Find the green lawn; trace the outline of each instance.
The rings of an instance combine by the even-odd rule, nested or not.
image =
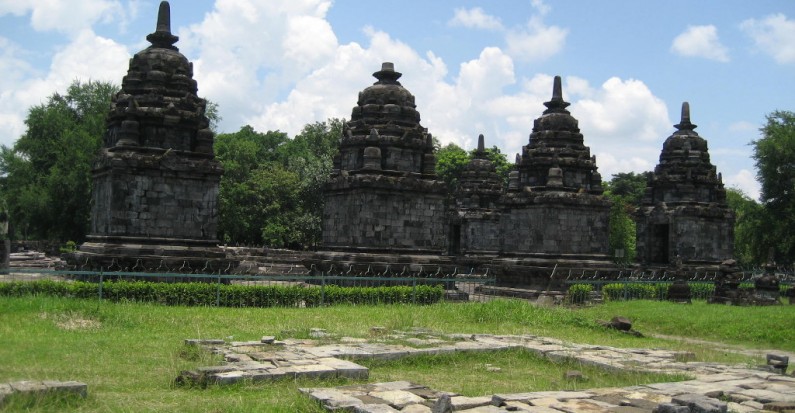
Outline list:
[[[175,388],[171,383],[180,370],[211,364],[210,355],[186,352],[182,343],[184,338],[223,338],[251,341],[265,335],[306,336],[311,327],[323,328],[337,336],[368,337],[372,325],[401,330],[421,328],[450,333],[536,334],[589,343],[627,347],[655,347],[694,350],[700,359],[731,360],[741,359],[706,347],[662,340],[629,336],[599,328],[594,321],[620,314],[635,320],[637,329],[645,333],[675,334],[758,347],[794,350],[795,316],[795,306],[758,308],[676,304],[642,301],[609,304],[583,309],[537,308],[520,301],[501,300],[488,303],[338,307],[304,309],[180,307],[42,297],[0,298],[0,382],[28,379],[43,380],[77,380],[89,383],[89,396],[87,400],[39,401],[32,406],[10,403],[5,410],[110,412],[165,411],[212,412],[260,411],[267,412],[320,412],[320,408],[298,393],[297,387],[332,386],[349,383],[341,381],[287,381],[270,384],[229,386],[200,389]],[[562,371],[580,366],[553,365],[521,350],[491,354],[430,358],[371,364],[371,381],[409,379],[434,388],[476,395],[497,391],[518,391],[629,385],[661,379],[639,375],[618,376],[587,370],[588,382],[577,384],[562,381]],[[503,368],[499,373],[483,374],[485,363]],[[453,369],[472,373],[467,379],[448,374]]]

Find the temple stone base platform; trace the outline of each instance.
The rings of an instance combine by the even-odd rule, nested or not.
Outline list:
[[[224,249],[213,242],[201,240],[157,238],[117,237],[104,237],[90,236],[87,242],[83,243],[76,252],[67,255],[67,262],[74,267],[85,270],[148,271],[184,273],[228,273],[237,267],[239,261],[228,258]]]
[[[456,264],[453,257],[433,254],[411,254],[408,250],[404,252],[372,251],[351,249],[347,251],[321,251],[316,253],[304,263],[311,271],[342,275],[347,272],[353,275],[363,275],[368,274],[374,276],[382,274],[413,276],[420,274],[431,275],[435,273],[444,274],[450,274],[455,270]]]

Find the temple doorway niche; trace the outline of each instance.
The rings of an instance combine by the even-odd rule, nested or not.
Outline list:
[[[449,233],[448,252],[449,255],[456,255],[460,254],[461,240],[461,224],[451,224]]]
[[[652,236],[650,252],[652,262],[656,263],[669,264],[669,246],[670,224],[656,224],[652,226]]]

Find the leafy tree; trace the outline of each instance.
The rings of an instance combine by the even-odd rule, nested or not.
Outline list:
[[[610,226],[609,243],[611,251],[614,257],[617,250],[624,250],[624,258],[616,257],[616,262],[633,262],[636,255],[636,224],[632,218],[634,212],[640,203],[644,194],[650,172],[638,173],[629,172],[614,174],[611,180],[605,183],[606,188],[605,195],[613,202],[610,212]]]
[[[443,147],[439,148],[436,154],[436,172],[438,177],[447,184],[450,192],[456,187],[459,177],[464,168],[468,163],[470,159],[469,154],[463,149],[453,143],[450,143]]]
[[[247,125],[237,132],[230,134],[220,134],[215,138],[214,147],[216,158],[224,166],[224,173],[221,179],[219,191],[219,239],[229,243],[262,244],[262,230],[265,218],[265,200],[263,194],[260,169],[278,163],[277,148],[288,141],[287,135],[281,132],[258,133],[251,127]]]
[[[3,176],[2,187],[9,210],[11,227],[15,229],[15,237],[82,241],[89,228],[91,181],[91,164],[101,145],[110,98],[118,90],[118,86],[111,83],[89,81],[85,84],[75,80],[69,87],[65,95],[56,93],[49,97],[46,102],[31,108],[25,121],[27,130],[11,148],[3,146],[0,150],[0,172]]]
[[[448,188],[452,192],[458,184],[458,179],[464,168],[473,159],[476,149],[468,152],[453,143],[447,145],[439,148],[436,153],[436,172],[438,177],[447,184]],[[513,166],[507,160],[505,154],[502,154],[499,148],[495,146],[491,148],[486,148],[487,157],[494,165],[498,174],[503,178],[503,181],[507,183],[508,174]]]
[[[284,133],[271,131],[264,133],[256,132],[251,126],[245,126],[235,133],[218,135],[215,142],[216,155],[225,168],[219,193],[220,205],[219,236],[224,242],[260,245],[265,244],[274,247],[309,248],[317,244],[321,236],[321,218],[323,206],[322,188],[331,171],[333,157],[337,151],[342,128],[342,120],[330,119],[325,122],[318,122],[306,125],[298,135],[291,139]]]
[[[767,247],[766,232],[764,228],[767,224],[766,212],[762,205],[749,197],[740,190],[733,188],[728,188],[726,192],[728,205],[735,212],[734,241],[734,256],[741,265],[763,264],[767,257]]]
[[[637,207],[642,200],[647,184],[652,172],[648,172],[638,173],[630,172],[628,173],[618,173],[613,175],[611,180],[606,183],[606,193],[610,196],[622,196],[626,202],[633,206]]]
[[[761,129],[762,136],[753,142],[753,156],[757,170],[757,177],[761,184],[761,200],[766,212],[761,230],[766,234],[766,239],[755,248],[774,248],[776,253],[775,258],[777,262],[791,264],[795,254],[795,113],[788,111],[775,111],[766,117],[766,123]]]
[[[514,165],[508,162],[506,155],[502,153],[497,146],[493,146],[493,147],[485,149],[488,159],[492,162],[495,167],[496,171],[500,176],[503,180],[504,184],[508,185],[507,184],[509,172],[510,172]],[[470,153],[470,160],[472,156],[473,157],[476,150],[472,150]]]

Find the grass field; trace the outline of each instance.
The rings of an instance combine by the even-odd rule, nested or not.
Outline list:
[[[187,352],[182,343],[184,338],[222,338],[253,341],[264,335],[307,337],[310,328],[323,328],[336,336],[368,337],[371,326],[381,326],[394,330],[420,328],[449,333],[537,334],[578,342],[625,347],[655,347],[694,351],[701,360],[743,361],[748,359],[706,346],[644,337],[631,337],[599,327],[594,320],[623,315],[635,321],[635,328],[646,334],[659,333],[730,343],[755,348],[775,348],[795,352],[795,306],[763,307],[739,307],[713,306],[697,302],[691,305],[644,301],[616,302],[583,309],[537,308],[520,301],[497,300],[489,303],[441,304],[426,306],[345,306],[301,309],[253,308],[170,307],[146,304],[104,302],[43,297],[0,298],[0,382],[20,380],[77,380],[89,383],[89,397],[85,400],[26,400],[7,403],[4,410],[106,412],[129,411],[246,412],[320,412],[319,407],[298,393],[297,388],[349,384],[344,381],[289,381],[195,389],[174,387],[172,381],[179,371],[213,363],[208,354]],[[438,389],[454,391],[473,396],[498,392],[633,385],[666,379],[638,374],[610,374],[574,365],[556,365],[523,351],[513,350],[507,352],[419,358],[388,362],[363,362],[371,368],[371,381],[410,380]],[[590,380],[580,383],[562,381],[562,372],[571,368],[583,369]],[[502,368],[499,372],[484,372],[486,363]]]

